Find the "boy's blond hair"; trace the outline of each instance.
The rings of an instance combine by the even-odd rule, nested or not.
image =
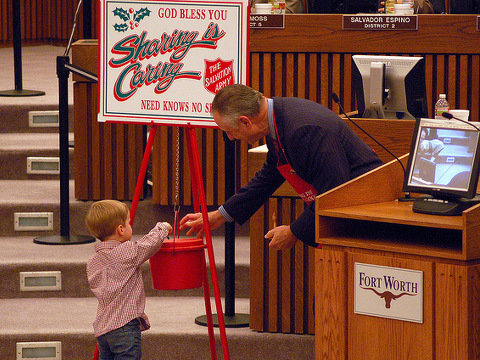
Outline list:
[[[125,225],[129,213],[129,209],[127,205],[117,200],[101,200],[92,204],[86,215],[85,222],[90,232],[97,238],[103,241],[105,237],[109,236],[115,233],[116,228],[120,225]]]

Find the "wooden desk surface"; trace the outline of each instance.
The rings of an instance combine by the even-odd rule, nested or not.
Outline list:
[[[401,202],[396,200],[387,202],[375,203],[339,208],[322,210],[318,210],[318,215],[323,216],[342,218],[400,224],[426,227],[463,230],[463,221],[462,216],[443,216],[414,213],[412,209],[413,202]]]

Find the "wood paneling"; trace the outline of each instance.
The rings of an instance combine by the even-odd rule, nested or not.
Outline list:
[[[252,29],[250,36],[250,52],[279,52],[283,53],[296,52],[306,52],[332,54],[339,53],[388,53],[392,52],[418,54],[425,52],[441,54],[478,54],[478,48],[475,44],[480,35],[476,32],[476,15],[418,15],[418,31],[349,31],[342,30],[342,16],[338,14],[296,14],[286,16],[285,29],[281,30],[271,29]]]
[[[317,328],[321,330],[322,336],[317,336],[315,345],[316,359],[369,359],[373,360],[394,359],[435,359],[435,353],[432,347],[435,321],[434,310],[434,293],[439,291],[434,287],[425,287],[423,293],[424,299],[423,320],[422,324],[362,315],[354,313],[354,262],[419,270],[423,272],[424,284],[431,284],[434,278],[434,267],[433,263],[426,261],[389,257],[382,253],[373,255],[364,251],[347,251],[339,247],[325,246],[324,250],[317,252],[316,263],[316,272],[319,276],[316,282],[316,298],[320,300],[316,310],[318,314],[316,321]]]
[[[225,200],[225,144],[222,132],[215,129],[197,129],[197,136],[202,174],[205,183],[206,199],[207,205],[215,205],[221,203]],[[176,128],[166,127],[159,127],[160,136],[156,136],[152,153],[152,179],[154,184],[152,192],[153,203],[164,205],[173,205],[175,197],[176,187]],[[192,205],[192,194],[187,149],[184,141],[183,128],[180,128],[179,188],[179,197],[181,205]],[[229,174],[236,179],[240,179],[240,171],[246,173],[246,154],[248,148],[243,149],[239,147],[246,144],[236,144],[236,154],[244,153],[245,159],[241,159],[236,163],[243,163],[243,167],[237,168],[234,174]],[[242,184],[246,182],[246,174],[243,179]]]
[[[323,103],[339,114],[340,110],[331,98],[333,92],[338,94],[347,113],[356,109],[355,98],[351,88],[352,53],[360,53],[420,55],[425,56],[427,97],[429,113],[433,116],[433,105],[440,92],[447,92],[452,108],[470,108],[472,119],[479,119],[480,68],[480,53],[478,43],[480,36],[475,27],[476,15],[419,15],[419,31],[342,31],[341,26],[342,15],[288,15],[286,19],[286,27],[282,30],[252,30],[250,38],[250,84],[268,96],[299,96]],[[224,144],[221,132],[214,129],[205,129],[198,133],[200,156],[208,160],[202,163],[205,180],[208,205],[216,205],[224,202]],[[161,205],[171,205],[174,199],[173,174],[171,168],[175,161],[172,147],[161,146],[162,155],[157,154],[160,146],[156,138],[152,159],[162,159],[153,161],[153,201]],[[237,189],[248,181],[247,152],[250,147],[246,144],[236,144],[237,167],[234,176]],[[180,160],[182,183],[180,197],[185,205],[191,204],[191,195],[188,165],[185,161],[185,150],[182,145],[183,153]],[[171,131],[165,130],[161,139],[171,142]],[[92,51],[88,63],[96,62],[97,53]],[[395,146],[395,139],[390,139],[388,146],[391,151]],[[96,72],[96,65],[87,70]],[[122,143],[123,139],[117,138],[117,142]]]
[[[255,69],[256,61],[252,63],[252,83],[267,96],[297,96],[320,102],[340,114],[339,106],[332,101],[332,93],[337,93],[340,98],[346,112],[356,111],[355,97],[351,87],[352,54],[284,53],[280,54],[252,53],[252,60],[262,59],[272,59],[274,70],[266,73],[261,63]],[[470,109],[472,119],[478,119],[480,114],[479,109],[479,95],[480,91],[479,80],[479,69],[480,55],[442,55],[423,53],[406,55],[422,55],[425,59],[425,68],[428,116],[433,116],[434,104],[440,93],[447,93],[451,108]],[[286,73],[297,75],[293,79],[282,74],[282,69],[286,69]],[[275,84],[273,88],[269,84]]]
[[[97,123],[96,119],[97,97],[97,85],[85,82],[75,82],[74,87],[74,95],[76,102],[74,109],[74,133],[76,134],[74,158],[75,198],[82,200],[98,200],[108,198],[123,200],[132,200],[137,178],[140,169],[144,146],[144,127],[134,125]]]
[[[438,264],[437,267],[436,287],[438,292],[435,303],[435,307],[438,312],[442,314],[450,314],[454,318],[442,316],[437,319],[435,330],[437,340],[436,345],[436,352],[438,359],[467,359],[466,354],[468,354],[468,314],[462,309],[468,309],[468,288],[464,283],[464,279],[467,279],[467,268],[446,264]],[[450,334],[461,334],[461,336],[454,337]],[[456,296],[448,296],[448,294],[456,294]]]
[[[252,61],[251,72],[251,84],[269,96],[300,96],[319,102],[339,112],[337,105],[332,104],[331,95],[333,91],[338,94],[347,112],[356,108],[351,88],[351,55],[359,53],[368,54],[419,55],[426,58],[426,79],[429,116],[433,115],[434,103],[440,93],[446,92],[452,108],[467,108],[471,110],[471,119],[479,119],[479,50],[477,45],[480,40],[480,33],[476,31],[476,15],[418,15],[418,31],[342,31],[342,15],[295,15],[286,17],[286,27],[281,33],[281,41],[278,41],[279,31],[266,29],[252,30],[250,48],[252,59],[261,58],[272,59],[274,73],[265,73],[263,67],[255,68],[256,62]],[[282,78],[282,69],[286,69],[295,79],[287,81]],[[275,90],[270,89],[270,84],[275,84]],[[295,67],[288,66],[293,62]],[[280,52],[282,56],[274,56]]]
[[[273,226],[273,218],[279,224],[289,224],[303,212],[304,204],[301,199],[282,197],[273,197],[251,218],[250,227],[250,298],[251,302],[250,319],[250,328],[259,331],[305,334],[313,334],[315,328],[313,309],[314,294],[313,273],[314,249],[299,242],[290,251],[282,251],[270,250],[264,236]]]
[[[372,255],[348,253],[348,286],[347,295],[338,293],[337,296],[348,299],[348,319],[347,326],[343,329],[348,335],[348,358],[357,359],[382,360],[386,358],[435,360],[434,351],[431,345],[434,341],[433,330],[434,319],[433,306],[435,288],[426,285],[423,289],[423,324],[404,321],[399,321],[383,318],[354,314],[354,263],[378,264],[377,265],[422,271],[424,284],[432,284],[434,277],[433,272],[434,266],[432,262],[385,256],[383,253]],[[459,357],[450,357],[457,359]]]
[[[74,16],[78,5],[78,1],[55,0],[13,0],[19,1],[20,5],[21,36],[22,40],[43,41],[67,41],[73,28]],[[0,0],[0,17],[1,21],[0,30],[0,42],[8,42],[13,40],[13,25],[12,0]],[[82,38],[83,32],[83,7],[80,7],[76,28],[74,35],[74,39],[78,39]],[[98,1],[87,0],[92,2],[92,36],[97,37],[97,9]]]
[[[325,336],[321,337],[315,336],[315,350],[316,358],[325,359],[348,359],[348,342],[346,329],[348,322],[347,312],[348,298],[344,296],[347,292],[347,258],[343,251],[333,250],[322,250],[316,257],[315,264],[317,275],[315,290],[316,296],[324,306],[320,307],[316,306],[318,314],[315,316],[316,328],[322,328]]]

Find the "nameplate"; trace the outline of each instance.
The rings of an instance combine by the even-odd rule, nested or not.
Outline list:
[[[358,14],[356,15],[343,15],[342,20],[342,26],[343,30],[418,30],[418,15],[399,15],[377,14]]]
[[[275,29],[273,28],[281,29],[285,28],[285,14],[250,14],[250,28],[259,29]]]
[[[387,318],[418,323],[423,323],[423,271],[382,266],[369,264],[355,263],[354,270],[354,313],[359,314]]]

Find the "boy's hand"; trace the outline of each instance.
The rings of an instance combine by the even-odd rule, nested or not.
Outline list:
[[[168,236],[169,235],[172,233],[173,229],[171,225],[167,222],[162,222],[162,223],[166,228],[168,232]]]

